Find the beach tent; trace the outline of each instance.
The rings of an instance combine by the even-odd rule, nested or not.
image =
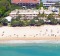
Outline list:
[[[4,18],[7,19],[10,23],[12,18],[11,16],[8,16]]]

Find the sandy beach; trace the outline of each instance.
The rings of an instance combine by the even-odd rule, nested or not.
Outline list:
[[[43,25],[39,27],[34,26],[33,28],[33,26],[21,27],[10,27],[4,26],[6,27],[0,27],[0,43],[36,43],[45,42],[43,43],[48,42],[46,43],[51,42],[60,42],[60,25]]]

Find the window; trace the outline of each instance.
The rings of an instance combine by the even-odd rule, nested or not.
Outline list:
[[[33,0],[36,1],[38,0]]]

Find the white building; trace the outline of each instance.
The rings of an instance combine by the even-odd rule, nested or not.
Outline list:
[[[38,15],[39,13],[39,11],[37,10],[32,10],[28,9],[26,10],[17,10],[11,11],[10,16],[13,17],[18,16],[16,15],[25,16],[33,16],[34,17]]]
[[[49,3],[45,2],[47,3],[43,3],[43,6],[48,7],[53,6],[51,5],[55,5],[55,3]]]
[[[35,10],[31,9],[21,10],[22,9],[18,10],[17,9],[12,11],[11,12],[9,15],[10,16],[13,18],[16,18],[17,16],[21,16],[21,19],[26,19],[24,18],[28,19],[32,19],[37,16],[38,16],[39,12],[41,15],[43,13],[47,15],[54,13],[51,11],[53,10],[48,10],[50,9],[46,10],[42,9],[43,10]],[[58,15],[60,13],[58,12],[53,12]]]

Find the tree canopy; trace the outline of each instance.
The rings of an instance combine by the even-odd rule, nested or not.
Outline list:
[[[11,4],[11,0],[0,0],[0,18],[5,16],[9,15],[10,11],[16,9],[21,7],[13,4]]]
[[[0,0],[0,17],[2,17],[9,9],[10,11],[10,3],[6,0]]]

